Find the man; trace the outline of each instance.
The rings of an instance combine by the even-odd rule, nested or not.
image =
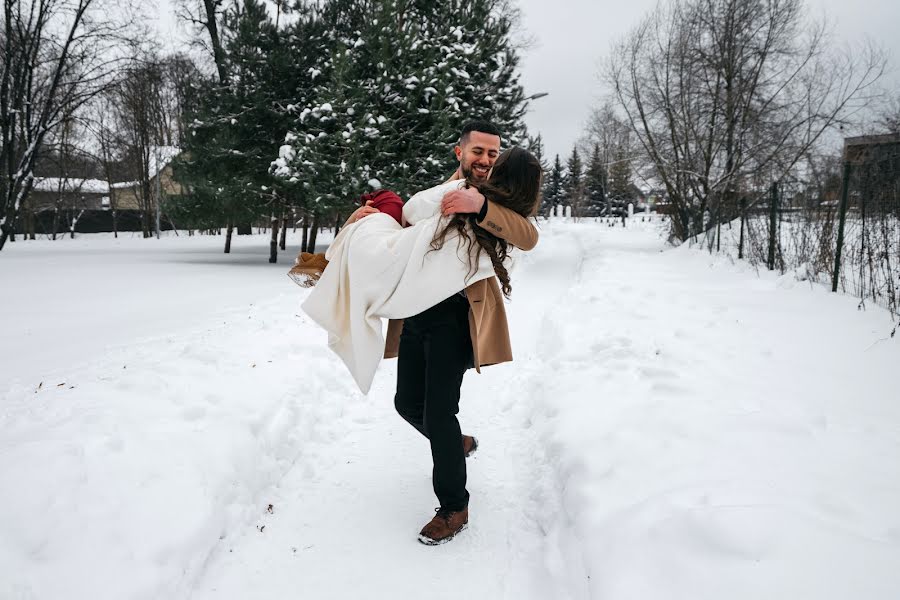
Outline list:
[[[459,144],[455,146],[454,152],[460,164],[449,180],[468,178],[474,181],[483,181],[488,178],[491,168],[499,156],[500,152],[501,138],[500,131],[493,125],[484,121],[475,121],[465,124],[460,135]]]
[[[433,519],[419,532],[419,541],[428,545],[436,545],[450,540],[468,524],[468,492],[466,488],[466,459],[477,447],[477,439],[462,433],[456,416],[459,410],[460,389],[465,371],[474,366],[479,373],[480,367],[512,360],[508,329],[503,301],[496,277],[477,282],[419,314],[400,321],[390,321],[386,341],[385,358],[399,357],[395,406],[399,414],[429,440],[433,459],[433,487],[440,504]],[[537,242],[537,230],[529,221],[513,211],[488,201],[476,188],[447,192],[442,202],[442,214],[478,213],[478,222],[495,235],[524,250],[530,250]],[[473,122],[465,125],[455,152],[460,165],[450,180],[464,178],[477,182],[486,180],[500,153],[501,137],[496,127],[486,122]]]

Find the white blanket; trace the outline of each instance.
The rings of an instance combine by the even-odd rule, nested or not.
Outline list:
[[[495,275],[490,258],[483,252],[474,274],[470,269],[466,240],[460,247],[457,233],[449,234],[441,250],[432,251],[431,243],[437,228],[446,225],[448,218],[440,216],[440,202],[446,192],[459,187],[462,182],[452,181],[418,193],[404,205],[403,214],[410,227],[403,228],[387,214],[374,214],[346,227],[338,234],[326,253],[329,264],[301,308],[328,333],[328,345],[345,364],[362,392],[367,394],[384,351],[383,319],[400,319],[418,314],[475,282]]]

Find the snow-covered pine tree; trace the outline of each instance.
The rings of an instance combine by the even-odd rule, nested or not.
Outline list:
[[[545,179],[541,209],[541,213],[546,216],[557,215],[557,208],[563,200],[563,183],[564,175],[562,165],[558,153],[555,157],[553,166]]]
[[[544,147],[541,133],[536,136],[527,135],[523,147],[533,153],[540,163],[542,171],[545,176],[549,173],[550,167],[546,160]]]
[[[276,174],[309,187],[317,198],[337,193],[355,197],[372,177],[405,196],[441,181],[456,167],[451,150],[465,121],[475,118],[489,118],[505,130],[507,140],[517,141],[524,129],[521,120],[524,104],[516,70],[517,57],[509,39],[510,20],[496,2],[481,0],[466,3],[427,1],[413,3],[388,0],[371,5],[353,0],[331,0],[322,13],[332,21],[332,49],[316,74],[321,83],[314,98],[295,108],[296,120],[272,168]],[[321,118],[326,103],[331,108],[324,124]]]
[[[602,214],[606,206],[607,173],[606,168],[601,159],[599,144],[594,143],[593,149],[588,167],[585,176],[585,192],[587,196],[587,204],[585,212],[586,216],[598,216]]]
[[[519,82],[518,53],[510,37],[517,15],[507,2],[495,0],[431,0],[425,3],[433,13],[431,21],[445,30],[448,24],[455,24],[450,28],[452,51],[444,58],[461,62],[460,83],[453,88],[453,100],[459,105],[466,120],[477,118],[491,121],[502,131],[505,146],[519,145],[525,142],[527,133],[523,120],[526,107],[523,90]]]
[[[224,84],[213,78],[197,84],[195,100],[186,116],[184,152],[175,165],[176,175],[192,191],[177,204],[168,206],[169,215],[179,224],[197,228],[227,227],[226,252],[230,251],[230,235],[234,226],[273,216],[280,217],[291,197],[291,191],[282,180],[269,174],[268,167],[289,124],[282,111],[276,110],[286,95],[295,95],[299,83],[296,75],[307,55],[294,53],[268,15],[265,5],[257,0],[244,0],[226,10],[221,24],[226,77]]]
[[[635,193],[635,187],[632,181],[632,172],[630,160],[624,147],[618,147],[614,150],[612,163],[609,167],[608,174],[608,192],[614,204],[623,207],[630,201],[634,199]]]
[[[577,149],[577,147],[573,147],[572,153],[567,161],[565,174],[563,178],[562,186],[563,190],[562,199],[563,204],[571,208],[573,216],[579,216],[584,203],[583,172],[583,165]]]

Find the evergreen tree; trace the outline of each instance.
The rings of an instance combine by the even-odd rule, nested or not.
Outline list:
[[[506,4],[491,0],[460,2],[389,0],[323,0],[280,29],[268,16],[261,0],[239,0],[225,10],[221,26],[221,77],[197,83],[185,122],[185,151],[175,170],[191,196],[168,210],[181,224],[201,228],[252,222],[294,207],[315,219],[345,216],[375,178],[405,196],[442,180],[457,167],[451,150],[463,123],[476,117],[491,120],[502,129],[507,146],[524,139],[523,115],[526,103],[518,79],[518,54],[510,39],[514,13]]]
[[[545,180],[541,210],[542,214],[549,216],[552,214],[556,214],[557,208],[561,203],[563,199],[563,182],[564,176],[561,162],[557,153],[553,166]]]
[[[635,188],[632,182],[632,175],[630,161],[627,155],[627,150],[621,147],[617,147],[613,153],[613,161],[609,168],[608,185],[608,192],[611,198],[616,202],[623,205],[634,198],[634,194]]]
[[[534,154],[541,166],[542,172],[546,175],[550,169],[545,157],[545,152],[542,139],[542,135],[540,134],[534,137],[528,135],[525,140],[524,147]]]
[[[227,227],[226,252],[230,249],[230,234],[234,226],[250,223],[261,218],[280,217],[293,192],[286,182],[269,174],[269,166],[290,121],[274,108],[296,93],[297,73],[303,69],[305,56],[294,52],[269,17],[265,5],[258,0],[244,0],[225,11],[222,27],[226,80],[211,79],[197,84],[196,93],[184,120],[186,133],[182,156],[175,164],[176,177],[188,186],[191,194],[168,207],[169,215],[180,224],[195,228]]]
[[[586,201],[587,205],[585,213],[589,216],[597,216],[601,214],[606,206],[607,175],[606,168],[601,159],[599,144],[594,144],[590,162],[585,177],[585,192],[587,196]]]
[[[571,208],[573,216],[579,216],[584,203],[583,200],[584,191],[583,182],[584,177],[582,161],[578,153],[577,147],[573,147],[572,153],[567,161],[566,172],[563,181],[563,203]]]
[[[525,132],[521,119],[525,107],[516,69],[517,58],[509,40],[510,20],[491,0],[475,0],[462,7],[454,3],[427,1],[412,3],[386,0],[362,11],[363,2],[333,0],[323,13],[331,33],[329,57],[316,67],[317,83],[314,96],[296,111],[296,120],[273,166],[275,173],[288,179],[302,180],[313,198],[335,202],[334,194],[352,197],[364,190],[369,179],[377,179],[404,195],[439,182],[456,167],[450,148],[456,141],[463,122],[477,117],[492,120],[504,131],[506,142],[515,142]]]

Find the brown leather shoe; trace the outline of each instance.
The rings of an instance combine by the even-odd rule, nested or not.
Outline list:
[[[441,508],[437,508],[435,517],[427,524],[423,528],[419,534],[418,539],[422,544],[429,545],[437,545],[445,543],[449,541],[456,535],[466,528],[468,520],[468,509],[465,508],[460,511],[451,511]]]
[[[295,261],[295,265],[287,274],[294,282],[303,287],[313,287],[320,277],[329,262],[323,253],[314,254],[306,252],[301,252]]]
[[[476,452],[478,448],[478,440],[473,436],[463,435],[462,438],[464,454],[467,459]]]

